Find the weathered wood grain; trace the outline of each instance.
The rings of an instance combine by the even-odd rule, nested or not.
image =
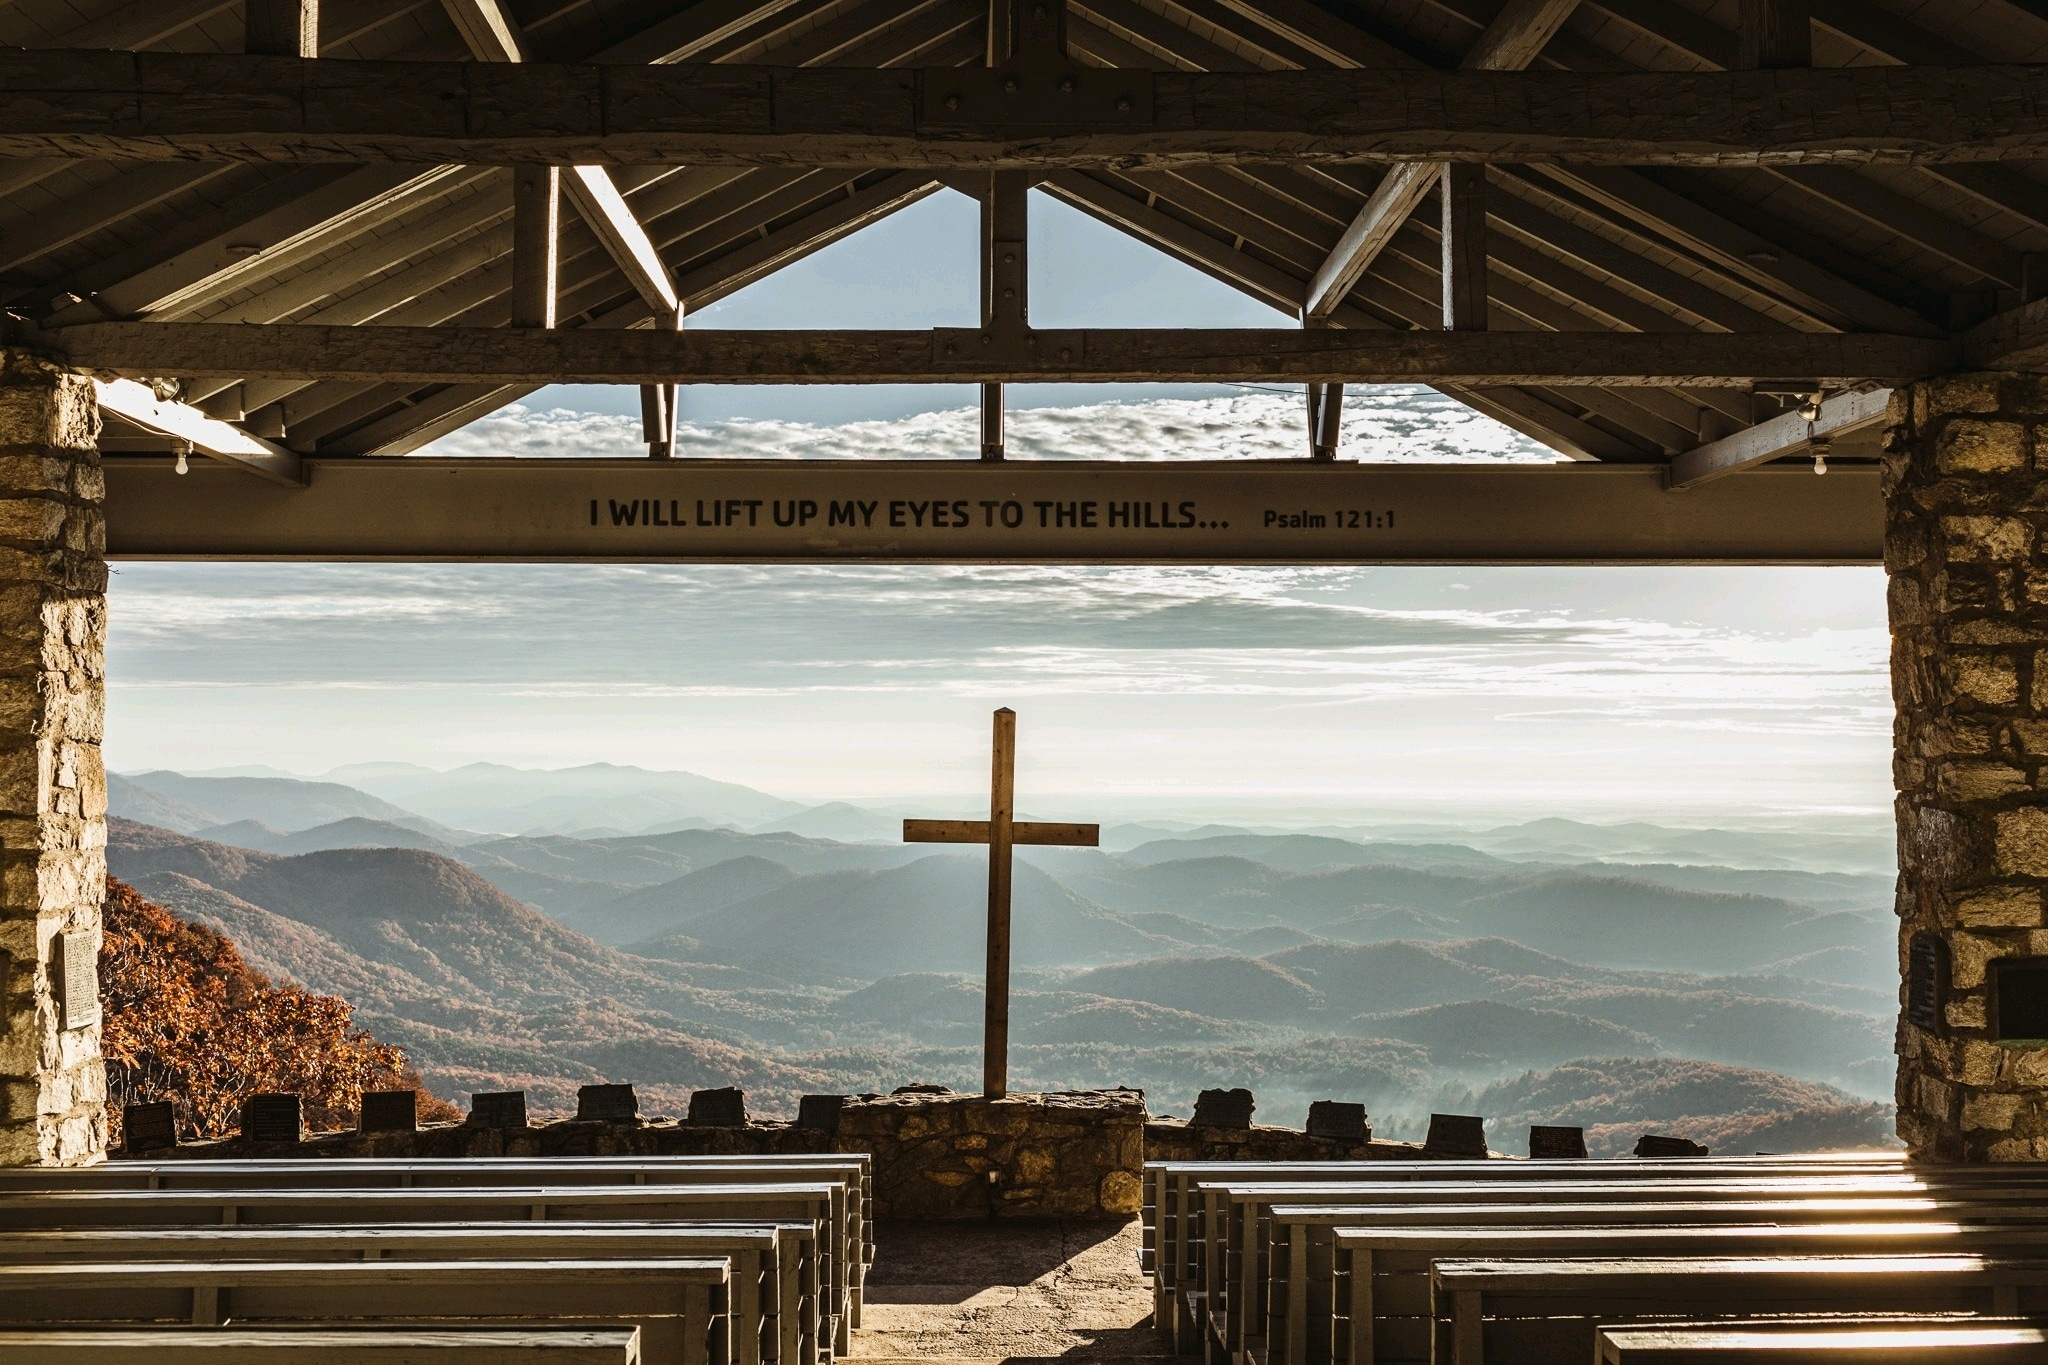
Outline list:
[[[1904,67],[1637,73],[1352,70],[1128,73],[1151,116],[1062,121],[1057,108],[1036,107],[1009,126],[920,113],[945,105],[939,83],[963,79],[954,70],[780,69],[739,66],[629,66],[317,60],[241,55],[17,50],[0,54],[0,155],[109,158],[593,164],[654,163],[957,167],[1131,166],[1243,161],[1578,163],[1711,166],[1971,162],[2048,156],[2048,67]]]
[[[873,383],[1239,381],[1740,387],[1762,380],[1798,380],[1842,388],[1865,381],[1901,382],[1954,369],[1959,349],[1950,341],[1884,334],[1476,333],[1234,329],[1081,329],[1031,332],[1019,346],[985,346],[980,330],[884,331],[762,331],[268,326],[192,323],[102,323],[33,334],[35,340],[81,368],[130,375],[428,383]]]

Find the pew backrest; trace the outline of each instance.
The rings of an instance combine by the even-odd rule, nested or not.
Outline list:
[[[642,1365],[639,1329],[574,1328],[537,1330],[421,1329],[90,1329],[0,1330],[0,1365],[53,1365],[72,1361],[103,1365]]]
[[[2048,1365],[2048,1329],[2025,1322],[1898,1320],[1844,1322],[1823,1320],[1718,1322],[1604,1329],[1596,1334],[1596,1365],[1948,1365]]]

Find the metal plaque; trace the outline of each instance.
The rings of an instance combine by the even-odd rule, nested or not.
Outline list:
[[[242,1103],[240,1120],[241,1134],[245,1140],[260,1143],[298,1143],[303,1136],[301,1098],[294,1094],[262,1093],[248,1096]]]
[[[727,1087],[695,1091],[691,1094],[686,1122],[690,1126],[744,1127],[747,1123],[744,1092],[739,1088]]]
[[[466,1121],[470,1126],[504,1129],[519,1129],[528,1127],[525,1091],[473,1093],[471,1109]]]
[[[847,1097],[843,1095],[821,1095],[803,1095],[800,1100],[796,1126],[800,1129],[837,1134]]]
[[[131,1155],[175,1148],[178,1144],[174,1106],[169,1100],[126,1105],[122,1111],[124,1150]]]
[[[1435,1155],[1485,1158],[1489,1153],[1484,1127],[1485,1120],[1479,1116],[1440,1114],[1432,1113],[1424,1146],[1425,1151]]]
[[[417,1130],[417,1092],[412,1090],[363,1092],[359,1117],[359,1132],[413,1132]]]
[[[1307,1136],[1340,1142],[1355,1146],[1362,1146],[1371,1140],[1371,1130],[1367,1123],[1367,1114],[1364,1104],[1324,1100],[1311,1103],[1306,1124]]]
[[[97,966],[97,946],[92,935],[83,931],[67,931],[55,936],[52,957],[62,1029],[69,1030],[89,1027],[100,1022],[100,993]]]
[[[1255,1109],[1255,1100],[1252,1092],[1247,1088],[1219,1089],[1199,1091],[1191,1125],[1243,1130],[1252,1127],[1252,1115]]]
[[[1533,1159],[1581,1159],[1589,1157],[1582,1127],[1531,1125],[1529,1137],[1529,1156]]]
[[[636,1092],[632,1084],[592,1084],[579,1087],[576,1120],[582,1122],[635,1123],[639,1121],[639,1110]]]

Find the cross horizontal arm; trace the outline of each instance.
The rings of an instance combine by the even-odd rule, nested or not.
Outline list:
[[[274,161],[873,166],[948,168],[1138,167],[1233,161],[1575,163],[1703,166],[1977,162],[2048,156],[2048,66],[1870,67],[1730,72],[1336,70],[1205,73],[1082,69],[1007,101],[980,88],[995,72],[686,65],[649,66],[357,61],[215,54],[13,50],[0,54],[0,156]]]
[[[1039,331],[1005,344],[986,345],[979,330],[887,331],[762,331],[364,327],[174,323],[97,323],[39,332],[22,328],[21,342],[48,347],[79,368],[131,375],[433,384],[668,383],[927,383],[1077,381],[1424,383],[1482,385],[1746,387],[1761,380],[1849,388],[1868,381],[1898,383],[1951,370],[1959,347],[1947,339],[1878,334],[1544,333],[1240,329],[1100,329]]]
[[[1099,846],[1099,824],[1013,821],[1011,827],[1013,844],[1090,847]],[[990,822],[970,820],[927,820],[905,819],[903,836],[904,842],[971,844],[986,844],[990,837]]]

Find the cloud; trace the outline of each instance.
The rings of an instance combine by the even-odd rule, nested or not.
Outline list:
[[[1138,401],[1012,411],[1006,418],[1006,449],[1011,458],[1170,460],[1298,457],[1305,454],[1304,407],[1300,393],[1249,389],[1232,397]],[[678,450],[683,457],[787,459],[940,459],[973,457],[980,450],[979,417],[975,409],[963,408],[893,419],[829,424],[747,419],[678,426]],[[1343,457],[1373,462],[1553,462],[1556,454],[1432,389],[1382,386],[1346,395]],[[638,420],[615,415],[513,405],[437,441],[420,453],[448,456],[642,457],[646,453]]]

